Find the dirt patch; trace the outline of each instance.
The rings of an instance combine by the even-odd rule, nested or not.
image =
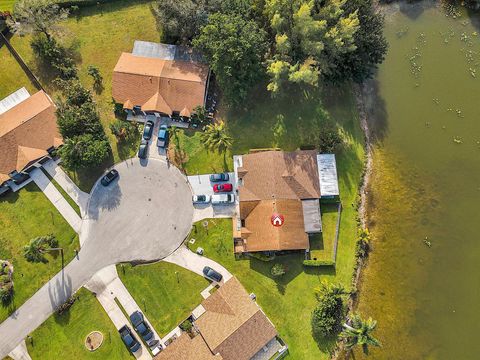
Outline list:
[[[98,349],[102,344],[104,338],[102,333],[98,331],[94,331],[87,335],[87,336],[85,340],[85,347],[90,351],[94,351]]]

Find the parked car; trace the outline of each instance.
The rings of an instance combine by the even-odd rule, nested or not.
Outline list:
[[[131,330],[127,325],[124,325],[123,327],[119,329],[119,332],[122,340],[129,350],[130,352],[134,353],[139,350],[141,346],[138,340],[136,339]]]
[[[143,132],[143,139],[147,140],[147,141],[151,139],[153,132],[154,126],[154,122],[150,120],[146,120]]]
[[[216,184],[213,186],[213,190],[215,193],[224,192],[231,192],[233,189],[233,185],[230,183],[226,183],[222,184]]]
[[[141,337],[144,341],[148,343],[153,337],[154,335],[152,331],[149,326],[144,320],[143,314],[139,311],[136,311],[130,315],[130,319],[133,326],[135,330]]]
[[[208,195],[193,195],[192,198],[193,203],[199,204],[203,204],[210,203],[211,197]]]
[[[203,269],[203,273],[206,278],[212,281],[219,282],[222,280],[222,275],[218,272],[207,266],[206,265]]]
[[[147,156],[148,148],[148,144],[147,140],[143,139],[142,139],[139,147],[138,156],[141,159],[145,159]]]
[[[235,195],[233,194],[215,194],[211,196],[211,203],[215,205],[215,204],[219,205],[224,204],[230,204],[235,202]]]
[[[217,174],[214,174],[210,175],[210,181],[213,182],[219,182],[228,181],[229,179],[229,174],[227,173],[221,173]]]
[[[157,146],[161,148],[166,148],[166,147],[168,143],[168,129],[167,125],[161,125],[159,130],[158,133]]]
[[[112,169],[106,174],[104,176],[101,180],[101,184],[104,186],[107,186],[116,179],[119,175],[118,171],[114,169]]]

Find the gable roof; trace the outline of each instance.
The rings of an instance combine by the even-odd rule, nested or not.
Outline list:
[[[195,336],[192,340],[188,334],[184,333],[183,334],[156,356],[155,355],[154,360],[193,360],[191,359],[200,360],[223,360],[220,355],[214,356],[200,335]]]
[[[274,327],[259,307],[251,300],[246,291],[236,278],[232,277],[214,293],[201,303],[206,312],[195,322],[200,331],[203,338],[213,353],[218,353],[226,360],[248,360],[262,348],[269,341],[278,334]]]
[[[242,155],[243,166],[238,171],[242,178],[242,184],[239,188],[240,201],[256,200],[287,199],[303,199],[320,198],[320,186],[318,176],[318,168],[317,164],[316,151],[297,151],[293,152],[273,151],[268,151]]]
[[[293,152],[269,151],[242,155],[241,167],[237,167],[237,175],[241,180],[238,187],[239,197],[240,218],[245,222],[240,231],[241,237],[244,241],[243,251],[273,251],[307,249],[309,245],[309,240],[306,231],[302,200],[320,199],[320,187],[317,160],[317,151],[297,151]],[[285,219],[283,226],[276,227],[271,224],[271,215],[278,212],[283,215]]]
[[[15,170],[19,172],[40,158],[46,155],[49,148],[61,145],[63,141],[61,136],[57,127],[54,103],[52,101],[45,92],[40,91],[27,98],[0,115],[0,183],[9,179],[9,174]]]
[[[136,105],[141,106],[143,111],[156,111],[170,114],[174,111],[181,111],[185,109],[191,113],[196,106],[204,104],[208,73],[208,66],[197,62],[176,60],[168,60],[159,58],[139,56],[129,53],[122,53],[115,67],[112,82],[112,95],[116,102],[124,104],[124,108],[130,109]]]

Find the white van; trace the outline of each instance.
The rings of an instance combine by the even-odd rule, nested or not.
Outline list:
[[[211,196],[211,202],[213,205],[220,204],[230,204],[235,203],[235,195],[233,194],[215,194]]]

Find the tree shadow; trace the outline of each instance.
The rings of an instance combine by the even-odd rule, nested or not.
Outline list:
[[[372,140],[377,141],[382,141],[388,133],[388,113],[387,113],[385,100],[381,97],[378,80],[373,79],[365,82],[363,87],[365,107],[369,129]]]

